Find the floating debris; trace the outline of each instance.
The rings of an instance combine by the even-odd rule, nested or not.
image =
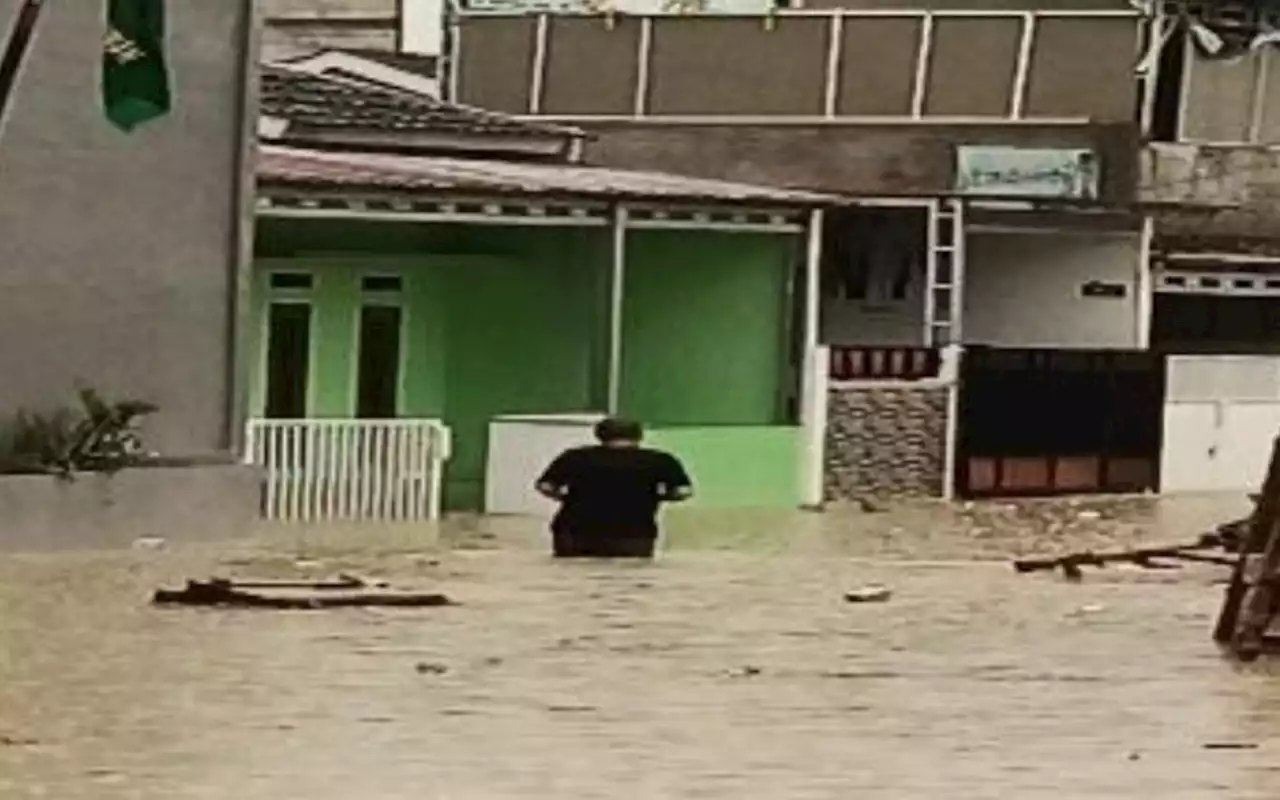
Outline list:
[[[871,584],[856,590],[845,593],[845,601],[852,603],[869,603],[886,602],[892,597],[892,591],[888,587],[878,584]]]
[[[454,605],[453,601],[443,594],[390,589],[385,582],[373,582],[344,573],[335,580],[323,581],[238,581],[216,578],[205,581],[189,580],[183,589],[158,589],[153,596],[152,604],[215,607],[236,607],[287,610],[302,610],[347,607],[434,607]]]

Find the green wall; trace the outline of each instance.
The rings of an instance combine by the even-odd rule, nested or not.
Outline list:
[[[801,428],[777,425],[764,427],[723,426],[705,427],[654,427],[646,435],[646,445],[670,451],[681,458],[695,483],[695,495],[688,506],[723,508],[795,508],[801,504],[799,466],[800,462]]]
[[[670,231],[643,231],[630,233],[623,320],[623,388],[619,411],[649,423],[764,425],[780,422],[785,363],[788,308],[788,275],[794,250],[794,239],[772,234]]]
[[[307,268],[315,273],[312,416],[343,417],[354,413],[354,358],[360,279],[365,274],[401,274],[407,330],[401,404],[403,416],[442,417],[454,433],[454,452],[445,485],[448,508],[478,507],[482,498],[488,420],[497,414],[566,412],[604,409],[606,395],[610,238],[602,229],[512,228],[266,220],[260,223],[254,303],[259,317],[252,330],[251,409],[262,409],[261,338],[270,271]],[[663,231],[630,233],[624,315],[622,411],[648,424],[767,425],[778,423],[784,363],[786,280],[795,242],[786,236]],[[722,435],[691,439],[681,439],[717,475],[721,467],[702,440],[737,453]]]

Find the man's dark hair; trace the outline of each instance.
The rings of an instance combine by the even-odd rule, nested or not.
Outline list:
[[[644,436],[641,424],[635,421],[616,417],[609,417],[600,421],[595,425],[594,432],[596,437],[601,443],[620,442],[640,442]]]

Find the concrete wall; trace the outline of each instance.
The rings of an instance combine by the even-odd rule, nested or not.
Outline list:
[[[250,533],[258,519],[260,495],[259,475],[250,468],[238,465],[131,469],[112,476],[97,474],[79,476],[71,483],[48,476],[0,476],[0,552],[125,548],[139,538],[161,538],[174,544],[222,540]]]
[[[163,409],[149,424],[149,444],[166,453],[187,455],[216,451],[228,445],[231,347],[231,302],[239,245],[241,154],[249,0],[170,0],[168,47],[176,107],[171,115],[126,136],[104,120],[99,101],[99,63],[103,30],[101,2],[48,2],[0,140],[0,239],[4,248],[0,277],[0,415],[24,407],[43,409],[66,401],[78,381],[94,385],[111,394],[142,396]],[[10,3],[0,22],[7,30],[16,4]]]
[[[963,335],[964,343],[1019,347],[1131,348],[1139,344],[1135,288],[1140,254],[1140,240],[1138,234],[1030,233],[972,233],[968,236],[964,299]],[[1125,297],[1082,297],[1081,285],[1094,280],[1124,285]]]
[[[281,57],[307,51],[328,48],[350,48],[392,51],[396,49],[399,20],[398,0],[262,0],[265,29],[263,33],[263,53],[268,58]]]
[[[1164,205],[1185,204],[1186,211],[1164,210],[1158,213],[1158,233],[1165,239],[1202,239],[1209,237],[1266,239],[1273,237],[1280,224],[1280,157],[1280,146],[1167,144],[1155,142],[1142,150],[1140,165],[1141,200]]]
[[[581,123],[595,138],[587,143],[585,155],[589,162],[785,186],[805,187],[871,195],[942,194],[954,189],[956,145],[1007,145],[1055,148],[1090,148],[1099,153],[1103,168],[1101,196],[1118,204],[1131,203],[1136,185],[1138,142],[1135,125],[1056,126],[819,124],[683,125],[648,122]]]
[[[949,387],[932,383],[916,387],[902,384],[832,386],[829,393],[824,482],[826,500],[835,502],[873,497],[904,496],[941,496],[944,492],[947,470],[947,430]]]

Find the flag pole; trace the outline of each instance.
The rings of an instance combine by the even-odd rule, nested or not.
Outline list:
[[[24,0],[19,10],[13,27],[9,34],[3,53],[0,57],[0,126],[5,121],[20,69],[31,44],[35,28],[46,0]]]

